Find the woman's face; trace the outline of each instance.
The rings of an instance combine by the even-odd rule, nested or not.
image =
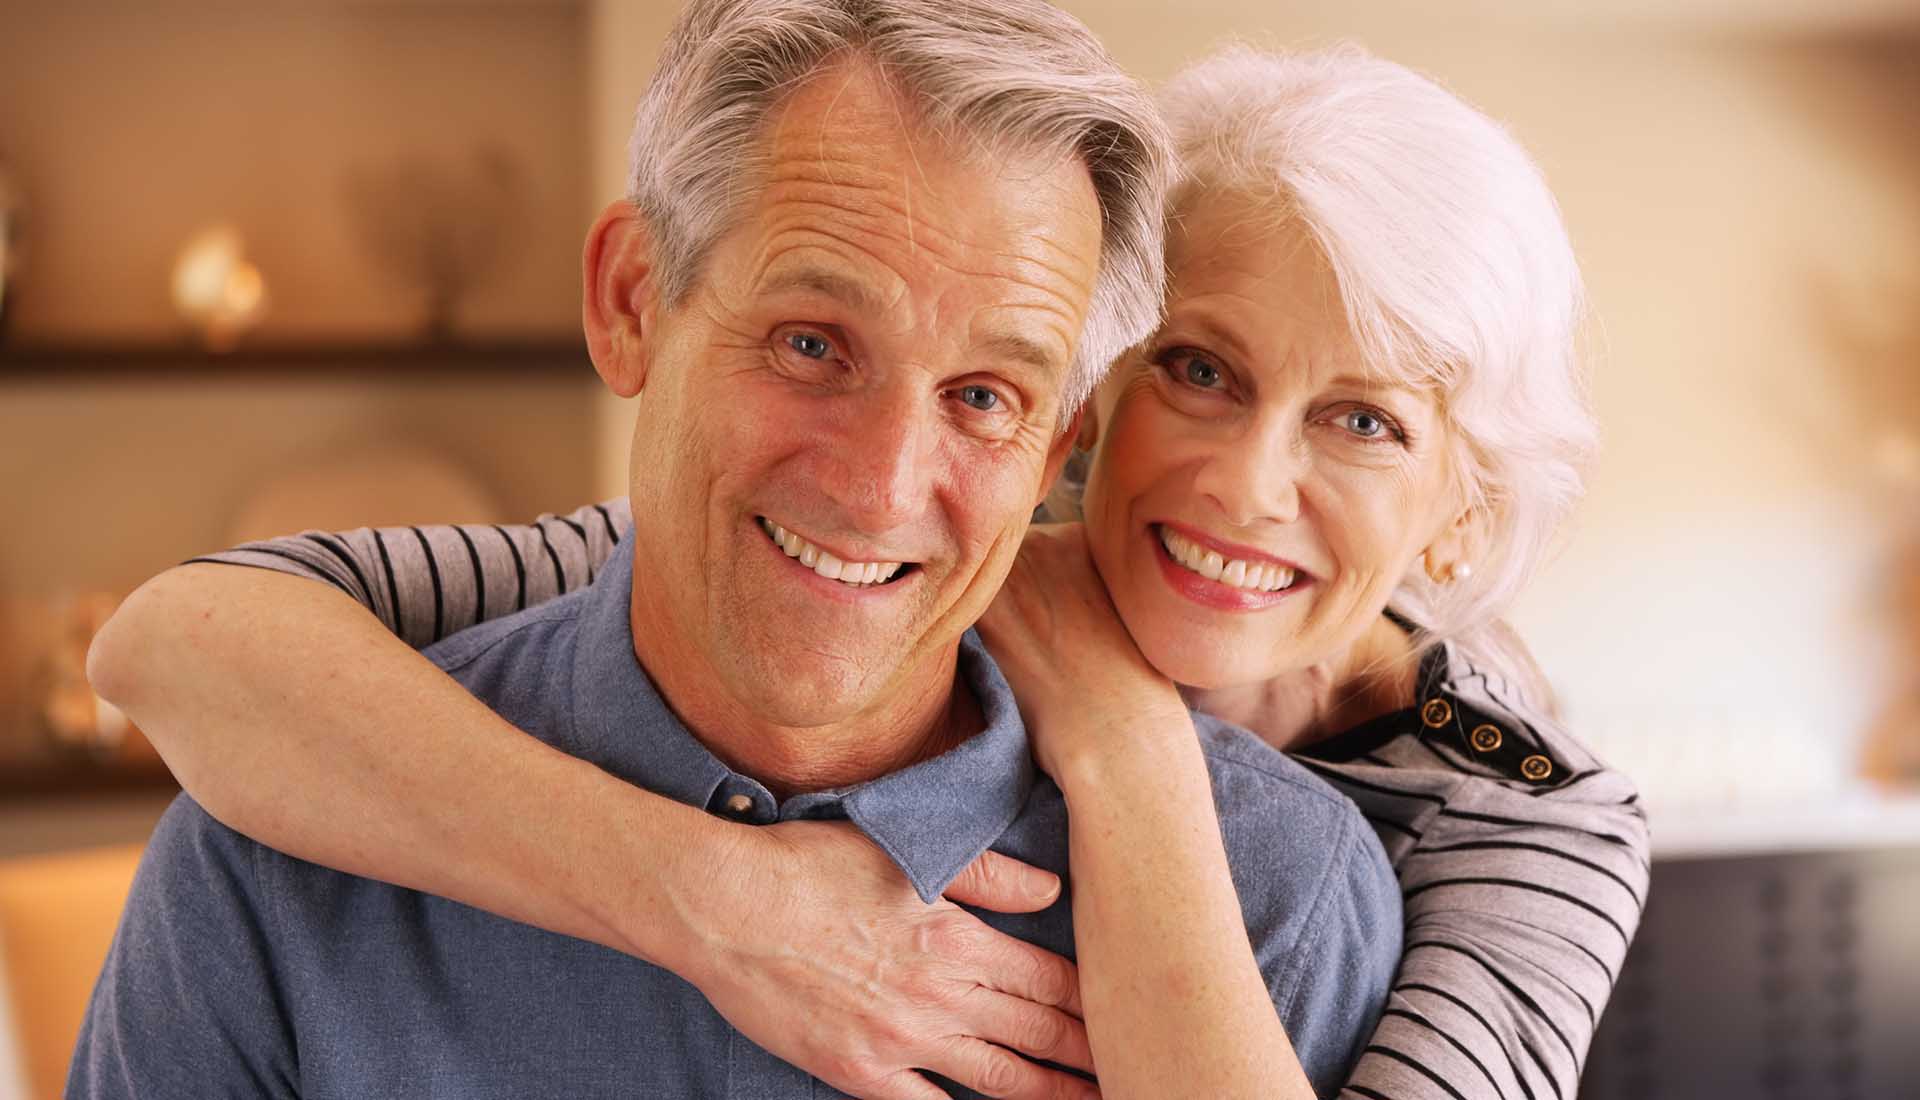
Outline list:
[[[1216,197],[1193,203],[1171,233],[1169,314],[1162,330],[1118,365],[1096,402],[1098,438],[1083,505],[1095,561],[1130,632],[1154,665],[1179,683],[1210,689],[1253,683],[1334,658],[1376,621],[1393,590],[1431,543],[1459,527],[1460,501],[1448,468],[1444,423],[1434,393],[1395,384],[1365,362],[1351,333],[1335,280],[1316,247],[1296,228],[1266,229],[1245,199]]]

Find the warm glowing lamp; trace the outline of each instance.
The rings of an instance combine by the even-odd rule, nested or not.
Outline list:
[[[201,231],[187,242],[174,266],[172,284],[174,305],[183,318],[198,329],[208,347],[216,351],[231,351],[243,333],[258,323],[264,315],[267,299],[265,280],[258,269],[244,258],[244,242],[237,230],[225,224]]]

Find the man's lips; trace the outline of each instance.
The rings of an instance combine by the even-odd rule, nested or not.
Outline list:
[[[767,517],[756,517],[755,523],[770,545],[796,566],[841,589],[856,592],[895,585],[917,570],[917,563],[892,560],[860,560],[842,556]]]

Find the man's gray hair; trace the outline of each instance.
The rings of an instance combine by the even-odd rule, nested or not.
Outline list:
[[[859,56],[876,64],[914,105],[922,122],[948,139],[967,143],[987,154],[1076,155],[1086,166],[1100,205],[1103,231],[1099,271],[1063,399],[1065,412],[1076,410],[1117,356],[1149,335],[1159,319],[1164,286],[1163,213],[1172,162],[1170,142],[1153,100],[1077,20],[1039,0],[691,0],[663,47],[656,73],[639,106],[630,148],[629,196],[650,225],[663,301],[675,306],[692,287],[708,251],[734,222],[745,182],[755,181],[765,124],[773,109],[810,74],[839,57]]]

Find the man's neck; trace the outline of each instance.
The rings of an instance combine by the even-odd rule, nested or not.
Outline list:
[[[850,786],[896,772],[950,750],[981,731],[985,722],[973,692],[957,682],[950,671],[943,684],[902,705],[891,699],[885,707],[833,723],[804,727],[788,727],[760,720],[724,699],[709,701],[694,693],[684,707],[664,683],[659,688],[693,736],[729,767],[764,784],[777,797]]]
[[[1189,706],[1254,732],[1278,749],[1300,748],[1352,728],[1374,717],[1404,708],[1413,700],[1418,663],[1406,632],[1382,615],[1357,641],[1329,660],[1254,684],[1213,690],[1183,689]]]

